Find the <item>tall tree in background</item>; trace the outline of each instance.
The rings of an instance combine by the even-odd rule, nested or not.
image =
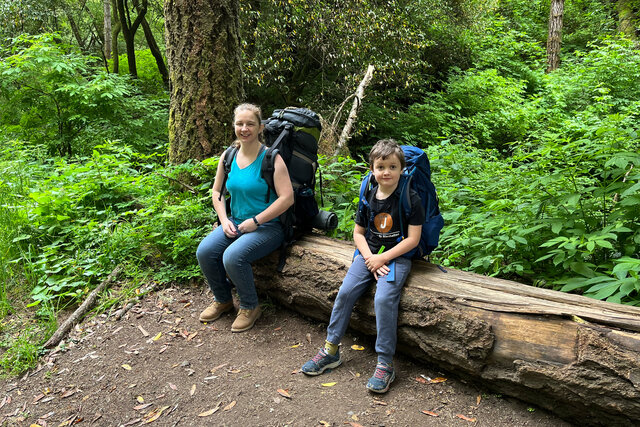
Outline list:
[[[634,40],[636,39],[636,30],[635,25],[636,19],[634,9],[634,4],[637,5],[637,2],[633,0],[616,0],[616,7],[618,14],[618,31]]]
[[[165,0],[164,10],[166,34],[166,54],[170,71],[171,94],[169,118],[169,160],[175,164],[182,163],[190,159],[203,159],[219,152],[232,136],[230,124],[233,108],[243,97],[241,58],[241,47],[239,33],[239,0]]]
[[[558,68],[560,61],[560,56],[562,33],[564,6],[564,0],[551,0],[549,20],[549,27],[547,43],[547,72],[551,72]]]
[[[140,4],[134,0],[134,5],[137,12],[137,15],[133,21],[131,19],[131,12],[128,4],[128,0],[116,0],[118,13],[120,18],[121,28],[125,42],[127,53],[127,57],[129,69],[129,73],[132,77],[137,78],[137,70],[135,54],[135,34],[145,16],[147,9],[148,0],[142,0]]]
[[[103,0],[103,7],[104,15],[103,19],[104,25],[104,46],[103,50],[105,59],[111,59],[112,39],[112,31],[111,8],[111,0]]]

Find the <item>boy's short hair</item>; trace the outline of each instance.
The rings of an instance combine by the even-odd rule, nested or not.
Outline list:
[[[375,160],[379,159],[383,160],[390,156],[395,155],[399,160],[401,164],[401,168],[404,169],[406,164],[404,153],[401,147],[395,140],[391,139],[384,139],[378,141],[371,149],[369,156],[369,166],[373,167]]]

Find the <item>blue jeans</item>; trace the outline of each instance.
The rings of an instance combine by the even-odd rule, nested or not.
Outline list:
[[[397,326],[398,308],[402,289],[411,269],[411,260],[399,256],[395,261],[395,281],[391,283],[386,282],[386,275],[377,280],[374,302],[377,334],[375,349],[378,355],[378,361],[391,364],[395,353],[397,340]],[[362,255],[357,255],[347,273],[340,288],[334,304],[327,333],[327,341],[333,344],[339,344],[347,329],[353,308],[356,302],[375,280],[373,275],[367,268]]]
[[[198,247],[196,254],[200,267],[204,274],[216,301],[222,303],[232,302],[231,285],[226,279],[227,274],[235,287],[240,301],[240,309],[255,309],[258,305],[258,299],[251,264],[269,254],[281,246],[284,236],[280,222],[269,222],[259,226],[256,231],[242,234],[234,238],[227,237],[224,233],[222,227],[218,227],[201,241]]]

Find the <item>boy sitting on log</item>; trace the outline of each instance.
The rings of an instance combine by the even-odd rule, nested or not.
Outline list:
[[[410,189],[410,211],[405,222],[401,211],[399,184],[405,164],[405,157],[402,149],[394,140],[379,140],[371,149],[369,157],[370,172],[376,183],[371,192],[370,200],[364,201],[367,208],[357,210],[353,239],[358,250],[339,290],[332,311],[325,344],[314,357],[302,366],[302,372],[308,375],[318,375],[329,369],[339,366],[342,362],[339,351],[339,344],[347,328],[354,305],[372,283],[376,282],[375,307],[377,334],[375,349],[378,355],[378,362],[374,373],[365,387],[372,392],[381,393],[388,391],[390,384],[396,378],[392,360],[396,350],[398,309],[402,288],[411,269],[411,258],[402,257],[418,245],[425,216],[419,195]]]

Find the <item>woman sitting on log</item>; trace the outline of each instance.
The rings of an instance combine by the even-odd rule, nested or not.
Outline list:
[[[199,264],[214,296],[214,302],[200,314],[200,322],[212,322],[223,314],[233,309],[231,287],[235,285],[239,301],[239,311],[231,328],[231,332],[242,332],[252,328],[261,314],[251,264],[281,246],[284,236],[279,217],[284,212],[293,204],[293,190],[286,165],[280,156],[276,156],[274,176],[275,194],[261,175],[261,165],[266,151],[261,141],[262,125],[260,108],[252,104],[240,104],[234,111],[234,123],[237,152],[232,161],[230,171],[225,181],[226,174],[221,156],[212,192],[212,200],[220,225],[201,242],[196,253]],[[225,186],[231,197],[230,212],[227,212],[226,202],[222,194]],[[265,194],[270,194],[267,202]]]

